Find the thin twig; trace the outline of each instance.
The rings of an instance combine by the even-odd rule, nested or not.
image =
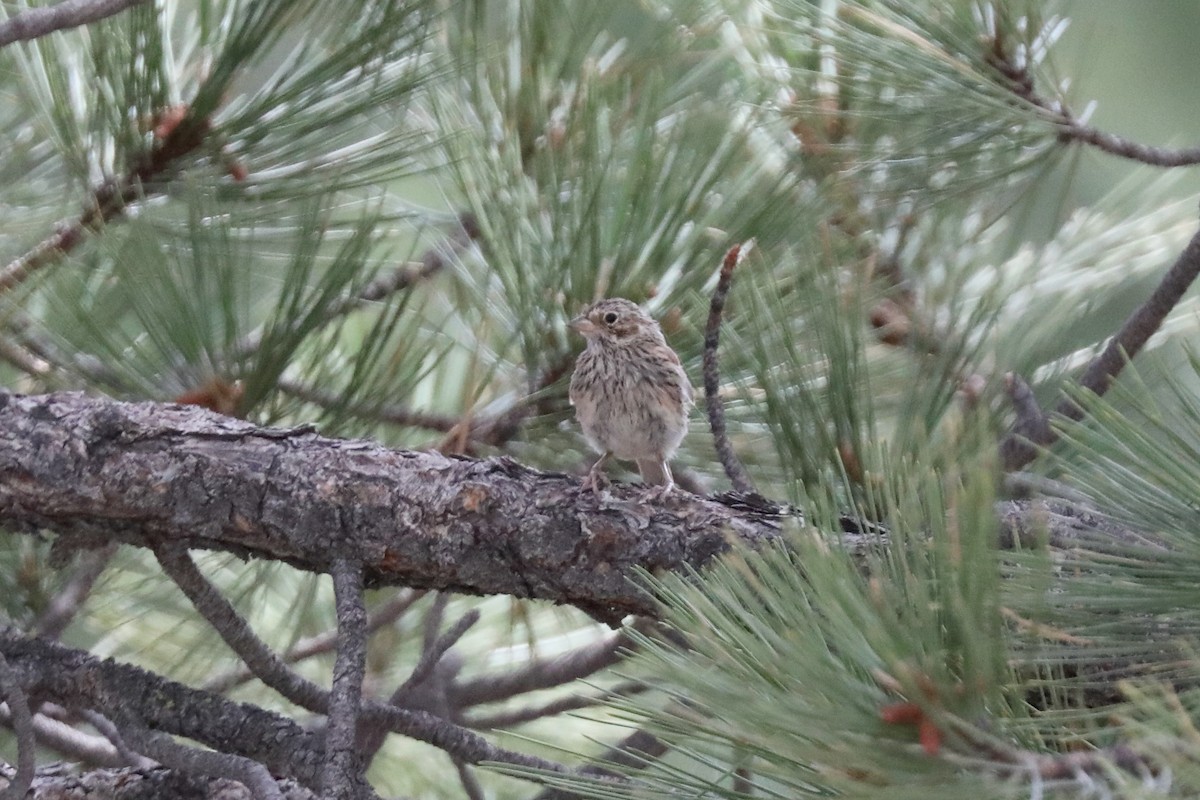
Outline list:
[[[350,413],[360,416],[365,416],[378,421],[401,426],[422,428],[443,433],[450,431],[461,421],[459,417],[453,415],[419,411],[403,406],[386,404],[374,405],[362,403],[347,406],[344,396],[339,393],[305,385],[293,380],[281,379],[276,387],[284,393],[323,408],[346,408]]]
[[[438,635],[450,598],[450,593],[439,592],[427,612],[424,624],[422,651],[417,663],[407,679],[388,697],[388,703],[395,707],[416,708],[434,713],[443,718],[450,718],[450,710],[446,699],[445,684],[449,681],[436,670],[446,653],[479,618],[479,611],[474,609],[464,615],[446,634]],[[360,734],[359,749],[366,764],[371,762],[386,739],[387,729],[376,723]],[[417,698],[417,689],[426,689],[425,696]],[[433,686],[429,686],[430,678],[439,678]]]
[[[591,707],[604,703],[615,698],[628,697],[645,691],[649,688],[645,683],[638,681],[627,681],[601,693],[590,695],[574,694],[539,705],[494,713],[489,715],[479,715],[463,720],[464,726],[477,730],[488,730],[505,729],[547,717]]]
[[[342,558],[335,562],[332,573],[338,624],[338,644],[329,703],[328,721],[325,738],[325,772],[323,776],[322,800],[353,800],[367,796],[362,766],[355,744],[362,701],[362,688],[366,659],[367,617],[363,598],[364,577],[361,563]]]
[[[102,767],[117,767],[129,765],[106,738],[84,733],[65,723],[39,713],[32,716],[33,729],[39,745],[53,750],[71,760]],[[0,723],[11,725],[11,713],[7,707],[0,707]],[[48,705],[43,702],[43,709]]]
[[[423,590],[401,590],[371,613],[367,625],[367,632],[373,633],[383,627],[391,624],[401,617],[412,605],[428,593]],[[282,658],[285,663],[292,664],[332,651],[336,647],[338,631],[334,628],[311,637],[303,639],[284,653]],[[223,693],[256,677],[252,671],[243,666],[213,678],[202,686],[205,690]]]
[[[65,0],[52,6],[41,8],[32,8],[0,22],[0,47],[19,41],[29,41],[54,32],[85,25],[115,15],[128,8],[147,2],[147,0]]]
[[[118,755],[128,765],[141,769],[152,767],[155,762],[130,748],[116,725],[104,715],[94,711],[84,710],[79,715],[85,720],[113,745]]]
[[[36,272],[58,262],[82,242],[87,235],[123,214],[128,204],[138,199],[158,192],[152,191],[151,180],[165,173],[181,158],[193,152],[203,144],[210,129],[207,120],[193,118],[185,114],[177,123],[173,124],[151,148],[134,159],[135,166],[124,176],[108,179],[95,189],[83,212],[78,218],[60,223],[56,231],[29,251],[10,262],[0,272],[0,295],[10,292]]]
[[[452,707],[462,709],[480,704],[503,701],[517,695],[562,685],[588,676],[619,661],[624,651],[631,647],[633,642],[628,630],[621,630],[599,640],[553,658],[535,661],[517,670],[485,674],[451,686],[449,691]],[[632,626],[636,629],[646,625],[644,621],[640,620]]]
[[[998,24],[992,31],[990,45],[984,59],[1004,78],[1005,86],[1018,97],[1048,114],[1056,126],[1061,139],[1089,144],[1104,152],[1153,166],[1166,167],[1190,166],[1200,163],[1200,146],[1176,150],[1144,145],[1085,124],[1075,116],[1061,100],[1052,101],[1037,92],[1033,78],[1026,66],[1015,61],[1005,42],[1003,33]]]
[[[326,713],[328,709],[328,695],[323,689],[292,671],[253,631],[248,624],[201,573],[185,549],[177,546],[164,546],[156,549],[155,554],[164,572],[184,593],[195,608],[258,678],[292,702],[316,713]]]
[[[1135,776],[1144,777],[1162,771],[1156,765],[1153,757],[1140,753],[1128,745],[1120,744],[1084,751],[1061,753],[1042,753],[1021,749],[958,718],[952,716],[940,721],[953,728],[970,745],[978,750],[1005,776],[1028,777],[1049,781],[1077,779],[1082,775],[1107,774],[1115,767]],[[954,753],[944,753],[947,760],[956,761]],[[972,766],[979,766],[976,760]]]
[[[35,634],[44,638],[57,639],[71,622],[90,593],[96,581],[107,566],[117,549],[116,544],[110,544],[97,550],[84,552],[80,557],[80,562],[71,576],[61,590],[54,595],[32,625],[32,629]]]
[[[20,345],[6,338],[0,338],[0,359],[14,367],[21,372],[35,378],[44,378],[50,370],[50,365],[44,360]]]
[[[487,795],[471,771],[469,766],[456,759],[454,762],[460,781],[469,800],[486,800]]]
[[[1102,397],[1127,363],[1139,352],[1154,333],[1159,330],[1168,315],[1200,273],[1200,231],[1197,231],[1152,294],[1124,323],[1099,356],[1094,359],[1078,382],[1080,387]],[[1014,427],[1001,443],[1001,450],[1005,454],[1004,467],[1008,472],[1022,468],[1036,456],[1036,447],[1019,446],[1023,435],[1035,445],[1045,446],[1056,440],[1056,434],[1048,426],[1040,431],[1040,438],[1035,439]],[[1065,397],[1055,408],[1056,415],[1079,422],[1084,416],[1084,409],[1070,397]],[[1009,444],[1010,439],[1018,440],[1016,444]]]
[[[1015,470],[1035,459],[1039,445],[1053,441],[1054,435],[1048,417],[1038,403],[1031,389],[1022,377],[1015,373],[1005,374],[1006,389],[1017,417],[1010,431],[1001,442],[1000,457],[1006,469]]]
[[[16,674],[2,654],[0,654],[0,689],[3,693],[9,709],[11,725],[17,740],[18,757],[16,774],[7,787],[0,794],[0,800],[21,800],[31,787],[36,767],[36,739],[32,722],[32,716],[24,688],[20,684]]]
[[[578,770],[573,775],[586,779],[625,779],[625,771],[645,769],[654,760],[665,754],[669,748],[664,741],[647,731],[639,729],[608,750],[593,763]],[[580,794],[569,789],[554,787],[550,787],[537,794],[533,800],[583,800],[590,794]]]
[[[1200,273],[1200,230],[1192,238],[1151,295],[1125,322],[1097,359],[1092,362],[1080,380],[1080,387],[1102,396],[1126,364],[1138,353],[1153,334],[1159,330],[1168,315]],[[1073,400],[1064,399],[1056,409],[1058,413],[1075,420],[1082,419],[1083,411]]]
[[[327,324],[369,304],[379,302],[394,294],[422,283],[442,271],[455,255],[480,237],[480,230],[474,216],[469,212],[463,212],[458,216],[455,228],[445,239],[427,250],[418,262],[406,262],[375,278],[353,294],[330,302],[321,312],[321,323]],[[261,348],[264,334],[260,330],[247,336],[232,346],[227,357],[230,362],[237,362],[247,359]]]
[[[128,762],[116,751],[111,742],[101,736],[87,734],[67,724],[40,714],[34,714],[34,733],[37,737],[37,744],[59,753],[72,761],[97,766],[128,766]],[[0,708],[0,722],[11,724],[11,716],[7,708]]]
[[[717,453],[725,471],[735,489],[740,492],[750,493],[755,491],[754,486],[733,450],[727,436],[723,403],[719,397],[720,382],[717,353],[722,313],[732,282],[733,271],[753,246],[753,239],[742,244],[733,246],[725,255],[716,288],[711,299],[709,315],[705,331],[703,354],[703,370],[706,407]]]
[[[479,609],[472,609],[465,614],[450,628],[425,647],[417,664],[408,678],[393,693],[391,703],[395,705],[405,705],[404,701],[430,677],[435,668],[446,652],[458,642],[461,638],[480,618]]]

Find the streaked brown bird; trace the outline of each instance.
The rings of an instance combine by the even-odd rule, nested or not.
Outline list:
[[[609,457],[636,462],[644,483],[658,487],[655,492],[658,497],[670,491],[674,484],[669,465],[688,428],[688,414],[694,392],[677,355],[666,342],[658,323],[630,300],[616,298],[600,300],[570,322],[570,327],[585,336],[586,348],[578,358],[570,385],[569,396],[586,439],[601,456],[590,469],[584,485],[599,493],[604,483],[603,466]]]

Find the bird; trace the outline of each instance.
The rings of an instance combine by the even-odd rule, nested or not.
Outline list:
[[[610,457],[636,462],[642,479],[661,498],[675,487],[669,464],[687,432],[689,410],[693,402],[693,388],[675,351],[667,343],[658,323],[635,303],[619,297],[596,301],[568,325],[586,339],[586,346],[576,362],[569,389],[569,398],[586,439],[600,456],[590,469],[583,485],[600,494],[605,480],[601,468]]]

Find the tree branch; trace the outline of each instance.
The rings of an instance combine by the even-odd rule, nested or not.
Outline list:
[[[10,292],[39,270],[57,263],[83,241],[86,235],[123,214],[128,203],[147,195],[157,193],[150,185],[153,179],[171,170],[178,160],[198,149],[209,134],[208,120],[192,118],[185,111],[182,117],[163,129],[162,135],[150,149],[132,156],[133,167],[124,176],[108,178],[94,190],[82,214],[76,219],[60,223],[54,233],[0,270],[0,295]]]
[[[1200,146],[1176,150],[1145,145],[1087,125],[1074,115],[1062,100],[1050,100],[1037,92],[1033,79],[1026,66],[1016,61],[1006,44],[1002,29],[997,26],[992,32],[990,47],[985,55],[986,61],[1003,77],[1006,88],[1018,97],[1046,113],[1057,127],[1060,139],[1067,142],[1075,141],[1091,145],[1108,154],[1159,167],[1176,167],[1200,164]]]
[[[155,548],[155,554],[164,572],[184,593],[195,608],[257,677],[288,700],[310,711],[324,713],[328,710],[329,696],[321,687],[292,671],[254,632],[246,621],[203,575],[185,550],[177,546],[160,546]]]
[[[393,692],[390,702],[395,705],[406,705],[410,695],[429,679],[441,659],[480,618],[480,610],[471,609],[443,634],[427,641],[419,660],[408,678]]]
[[[0,22],[0,47],[19,41],[29,41],[54,32],[84,25],[115,15],[128,8],[147,2],[147,0],[65,0],[52,6],[41,8],[32,8]]]
[[[717,285],[711,298],[710,309],[705,331],[703,354],[703,372],[705,392],[705,402],[714,443],[720,461],[735,490],[744,493],[754,492],[753,484],[734,451],[727,436],[724,409],[719,393],[720,384],[717,352],[722,315],[728,293],[731,287],[733,271],[753,246],[753,239],[745,243],[732,246],[724,257]]]
[[[401,616],[418,600],[426,594],[422,591],[410,590],[402,590],[373,611],[367,624],[367,632],[372,633],[384,626],[394,622]],[[334,629],[303,639],[283,654],[282,659],[285,663],[295,663],[331,651],[336,647],[337,633]],[[203,684],[203,688],[211,692],[223,693],[256,677],[249,668],[243,666],[219,675]]]
[[[571,476],[538,472],[505,458],[479,461],[427,453],[393,451],[369,442],[325,439],[305,429],[270,429],[189,406],[148,403],[128,404],[62,393],[42,396],[0,395],[0,521],[11,530],[30,532],[48,529],[66,536],[60,546],[98,546],[117,541],[150,548],[165,543],[279,560],[309,571],[329,573],[337,556],[362,559],[370,586],[384,584],[544,599],[577,606],[613,624],[629,613],[656,614],[656,603],[634,580],[637,568],[652,571],[699,567],[737,540],[754,545],[778,535],[776,518],[681,493],[647,505],[638,486],[617,486],[606,499],[583,491]]]
[[[51,699],[69,709],[95,709],[128,733],[131,726],[141,726],[149,730],[184,737],[221,752],[243,756],[263,764],[274,774],[290,777],[310,787],[317,786],[323,765],[321,744],[315,736],[284,716],[247,704],[233,702],[163,678],[136,667],[108,660],[102,661],[82,651],[25,636],[12,628],[0,629],[0,650],[29,693]]]
[[[50,718],[40,713],[32,716],[32,725],[39,744],[63,755],[72,760],[95,766],[108,767],[128,766],[129,763],[106,738],[83,733],[67,724]],[[11,714],[7,708],[0,708],[0,722],[11,725]]]
[[[39,775],[35,778],[29,800],[83,800],[87,798],[118,798],[126,800],[244,800],[248,794],[228,778],[205,778],[187,774],[179,770],[158,767],[153,769],[112,769],[92,770],[82,774],[63,774],[62,769]],[[276,785],[286,800],[313,800],[315,794],[293,780],[277,780]]]
[[[624,650],[632,646],[633,640],[627,628],[553,658],[533,661],[520,669],[496,673],[488,673],[451,686],[449,692],[451,705],[457,709],[506,700],[518,695],[562,685],[588,676],[619,661]],[[645,624],[638,620],[633,626],[640,629]]]
[[[129,724],[126,731],[141,750],[162,764],[186,774],[215,778],[232,778],[250,789],[256,800],[283,800],[283,796],[269,771],[262,764],[243,756],[191,747],[176,742],[167,734],[138,729],[137,725]]]
[[[1192,238],[1151,295],[1124,323],[1099,356],[1094,359],[1078,382],[1080,387],[1099,396],[1103,395],[1128,362],[1141,350],[1149,339],[1162,325],[1168,315],[1200,273],[1200,230]],[[1036,449],[1023,440],[1028,439],[1035,445],[1049,445],[1057,436],[1046,424],[1025,425],[1024,417],[1036,418],[1036,414],[1026,410],[1028,397],[1022,396],[1018,384],[1013,395],[1021,418],[1001,443],[1004,468],[1008,471],[1018,470],[1036,457]],[[1057,405],[1055,414],[1077,422],[1083,418],[1085,412],[1073,399],[1066,397]]]
[[[84,554],[71,576],[61,590],[54,595],[34,622],[32,629],[40,636],[56,640],[75,617],[90,593],[96,581],[107,566],[117,549],[114,545]]]
[[[2,654],[0,654],[0,690],[3,694],[8,706],[12,728],[16,736],[18,753],[18,763],[15,777],[0,794],[0,800],[19,800],[24,797],[31,785],[36,765],[36,741],[32,720],[32,716],[24,688]]]
[[[323,781],[322,800],[353,800],[373,795],[363,780],[361,761],[355,745],[362,702],[362,684],[365,671],[367,642],[365,606],[363,600],[363,576],[361,564],[345,558],[336,560],[332,573],[338,624],[338,644],[330,696],[328,721],[325,738],[326,772]]]

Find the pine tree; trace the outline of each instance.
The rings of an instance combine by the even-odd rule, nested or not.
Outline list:
[[[1192,555],[1200,441],[1194,300],[1181,299],[1200,267],[1196,209],[1141,172],[1097,205],[1036,220],[1035,200],[1084,151],[1172,169],[1200,162],[1200,152],[1143,146],[1088,124],[1052,61],[1067,22],[1034,0],[612,0],[606,3],[478,0],[73,0],[53,7],[11,3],[0,22],[1,268],[0,273],[0,553],[6,625],[0,633],[0,676],[10,784],[48,798],[81,780],[44,767],[65,758],[98,787],[137,780],[151,796],[222,792],[233,778],[256,796],[587,797],[1190,797],[1200,793]],[[592,457],[565,399],[578,342],[565,325],[587,302],[611,295],[644,304],[705,393],[675,467],[682,490],[650,504],[627,471],[600,497],[578,487]]]

